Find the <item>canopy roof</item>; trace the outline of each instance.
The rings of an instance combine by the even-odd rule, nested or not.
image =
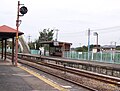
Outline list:
[[[56,41],[55,41],[44,41],[40,42],[40,44],[50,44],[56,42]],[[59,43],[62,44],[67,44],[72,45],[72,43],[64,42],[57,41]]]
[[[16,34],[17,30],[5,25],[1,26],[0,27],[0,40],[5,39],[12,38],[16,36]],[[25,33],[18,31],[18,34],[19,36]]]

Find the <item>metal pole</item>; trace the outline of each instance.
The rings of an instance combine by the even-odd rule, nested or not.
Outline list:
[[[18,7],[17,14],[16,27],[16,31],[17,29],[16,34],[16,48],[15,61],[15,66],[17,66],[18,58],[18,32],[19,28],[18,30],[19,26],[19,11],[20,5],[20,1],[18,1]]]
[[[58,38],[58,31],[60,30],[56,29],[56,40],[55,38],[56,42]]]
[[[97,53],[98,51],[98,32],[97,34]]]
[[[90,29],[88,29],[88,60],[90,60],[89,56],[90,54]]]
[[[30,43],[30,40],[31,36],[29,34],[28,39],[28,43]]]
[[[98,33],[97,35],[97,48],[98,46]]]
[[[94,36],[96,36],[96,43],[97,53],[98,51],[98,33],[96,32],[94,32]]]

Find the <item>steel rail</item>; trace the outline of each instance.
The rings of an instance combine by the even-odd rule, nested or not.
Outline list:
[[[119,86],[120,86],[120,82],[119,84],[120,80],[120,78],[112,77],[113,76],[108,76],[100,74],[99,74],[92,72],[84,71],[82,70],[69,67],[65,66],[67,65],[62,65],[54,64],[47,62],[44,61],[44,57],[41,62],[41,60],[38,61],[37,59],[37,61],[33,58],[34,59],[29,59],[28,57],[28,61],[26,56],[26,62],[25,60],[23,61],[22,61],[19,59],[18,61],[21,63],[23,63],[30,66],[40,70],[38,65],[40,65],[55,69],[63,71],[69,73],[80,76],[82,76],[93,79],[104,82],[111,84],[113,84]],[[49,72],[50,71],[47,71],[43,70],[46,72],[52,75],[56,76],[65,80],[67,80],[73,83],[80,85],[83,85],[73,80],[67,79],[62,77]],[[92,88],[89,89],[93,89],[93,91],[96,91],[96,89]],[[89,87],[86,86],[86,88],[89,88]],[[30,57],[32,56],[28,56]],[[39,59],[39,57],[37,58]],[[56,58],[55,60],[57,60]],[[21,58],[22,60],[22,57]],[[46,58],[45,59],[46,61]],[[84,88],[84,85],[83,86]]]
[[[30,63],[23,61],[18,60],[18,62],[29,66],[42,71],[54,76],[62,79],[70,82],[78,85],[89,90],[94,91],[99,91],[95,89],[85,85],[79,83],[73,80],[65,78],[59,75],[52,73],[48,71],[44,70],[41,69],[40,65],[49,67],[55,69],[57,68],[56,67],[52,67],[47,65],[42,64],[44,63],[41,64],[36,62]],[[61,69],[56,69],[58,70],[59,70]],[[30,60],[29,62],[31,62]],[[34,63],[36,64],[33,64]],[[37,64],[39,65],[36,65]],[[63,69],[63,71],[64,71],[64,70]]]
[[[19,64],[20,63],[28,66],[34,68],[38,70],[40,70],[44,72],[54,76],[62,79],[68,81],[72,83],[80,86],[91,91],[98,91],[98,90],[88,86],[82,84],[73,80],[65,78],[61,76],[48,71],[49,70],[46,70],[42,69],[41,65],[47,67],[45,66],[55,69],[57,68],[56,67],[54,68],[49,65],[45,65],[45,63],[39,63],[41,62],[37,63],[39,62],[35,62],[28,60],[29,61],[25,60],[18,59]],[[9,57],[7,56],[8,59],[11,59],[10,55]],[[56,69],[58,70],[59,70],[61,69]]]
[[[94,79],[106,82],[113,84],[118,85],[120,86],[120,78],[109,76],[105,75],[92,72],[86,71],[79,69],[74,68],[65,66],[66,65],[60,66],[62,65],[53,64],[46,62],[42,61],[38,61],[30,59],[27,60],[27,57],[26,60],[31,62],[35,62],[35,63],[49,67],[56,69],[57,69],[71,73],[78,75],[80,75]],[[56,60],[58,59],[53,59]],[[29,57],[31,57],[30,55]],[[46,60],[46,57],[45,58]]]
[[[101,81],[106,82],[112,84],[114,84],[120,86],[120,78],[112,77],[113,76],[108,76],[100,74],[98,74],[91,72],[82,70],[69,67],[62,66],[54,64],[44,62],[30,61],[31,62],[38,63],[36,64],[42,65],[56,69],[57,69],[67,72],[78,75],[83,76],[89,78],[90,78]]]

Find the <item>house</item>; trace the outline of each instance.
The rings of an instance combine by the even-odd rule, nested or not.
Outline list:
[[[101,47],[101,51],[104,52],[112,52],[116,50],[116,46],[114,45],[105,45]]]

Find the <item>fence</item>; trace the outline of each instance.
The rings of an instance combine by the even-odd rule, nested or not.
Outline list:
[[[110,53],[104,52],[100,52],[96,53],[90,52],[89,55],[89,60],[92,61],[104,62],[113,63],[117,63],[118,64],[119,63],[120,65],[120,53],[116,53],[112,52]],[[79,52],[72,51],[68,52],[64,52],[64,53],[63,57],[66,58],[72,59],[83,60],[88,60],[88,52]]]
[[[33,54],[40,55],[40,50],[39,52],[39,50],[35,50],[33,49],[29,51],[31,52],[29,53]],[[12,49],[7,49],[7,53],[8,52],[12,53]],[[49,54],[46,50],[45,56],[49,56]],[[19,54],[21,51],[19,48],[18,50]],[[41,54],[41,55],[45,55],[43,54]],[[0,50],[1,52],[1,48]]]
[[[102,52],[94,53],[90,52],[89,55],[89,60],[92,61],[105,62],[109,63],[113,63],[120,64],[120,53],[108,52],[110,53],[106,52]],[[64,52],[63,57],[66,58],[72,59],[83,60],[87,61],[88,59],[88,52],[80,52],[70,51],[66,51],[68,52]],[[31,54],[38,54],[39,56],[39,50],[31,50]],[[7,52],[12,52],[12,50],[10,49],[8,49]],[[50,53],[46,52],[46,56],[49,56],[49,54]]]

